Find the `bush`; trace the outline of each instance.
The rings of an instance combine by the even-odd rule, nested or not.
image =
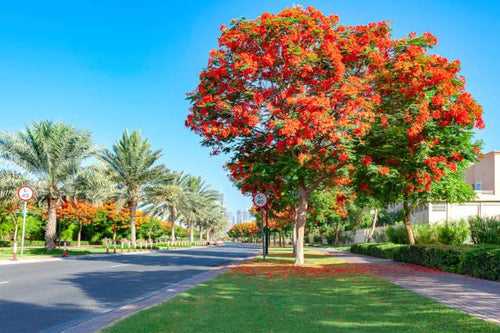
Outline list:
[[[469,224],[470,228],[471,238],[474,244],[495,244],[500,245],[500,218],[490,217],[483,218],[478,216],[469,219]]]
[[[426,224],[420,224],[414,226],[414,229],[416,241],[417,244],[434,244],[438,243],[438,237],[436,227],[432,225]]]
[[[355,244],[351,246],[351,252],[366,255],[382,258],[390,259],[394,259],[394,253],[399,250],[399,248],[407,246],[403,245],[391,243],[364,243],[362,244]]]
[[[464,274],[476,277],[498,281],[500,280],[500,247],[496,246],[459,246],[437,245],[403,245],[388,243],[368,243],[364,244],[356,244],[351,247],[351,252],[378,257],[392,259],[402,262],[415,264],[438,269],[449,272]]]
[[[6,240],[0,240],[0,247],[9,247],[11,246],[11,242]]]
[[[490,247],[478,246],[464,253],[464,256],[460,268],[461,273],[477,277],[498,281],[500,280],[500,247]]]
[[[399,223],[392,226],[392,225],[387,228],[386,233],[387,237],[389,241],[390,242],[398,244],[408,244],[409,242],[408,235],[405,227],[403,223]]]
[[[461,260],[461,256],[464,252],[460,248],[456,248],[448,246],[438,245],[415,245],[402,248],[394,255],[394,260],[408,263],[417,264],[450,272],[458,273]]]
[[[447,224],[437,226],[438,239],[439,243],[447,245],[456,245],[454,246],[462,245],[469,236],[469,230],[468,225],[463,221],[455,223],[445,223]]]

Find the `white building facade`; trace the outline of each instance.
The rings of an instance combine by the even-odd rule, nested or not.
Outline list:
[[[475,191],[476,195],[475,201],[459,204],[437,202],[426,205],[416,210],[412,217],[413,223],[432,224],[441,223],[445,221],[454,221],[475,216],[488,217],[500,217],[500,150],[484,154],[480,161],[469,168],[465,173],[465,181],[471,185]]]

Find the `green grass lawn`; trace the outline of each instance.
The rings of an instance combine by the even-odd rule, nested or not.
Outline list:
[[[104,330],[105,333],[126,333],[130,332],[159,333],[192,333],[259,332],[288,332],[383,333],[390,332],[401,333],[410,332],[421,333],[446,332],[475,333],[500,332],[500,327],[475,318],[437,303],[380,279],[366,276],[344,276],[308,278],[293,275],[286,278],[269,278],[261,276],[250,276],[229,272],[213,280],[181,294],[170,301],[134,315]],[[282,264],[293,260],[289,254],[274,249],[270,259],[277,264]],[[315,265],[325,260],[322,264],[335,264],[334,260],[320,255],[308,254],[309,264]]]
[[[48,250],[43,247],[31,247],[24,249],[24,254],[22,257],[20,254],[20,248],[18,248],[18,260],[35,259],[47,258],[54,257],[61,257],[64,250],[61,248],[54,249],[52,250]],[[98,253],[105,253],[105,247],[82,247],[80,248],[69,248],[68,251],[70,255],[82,255]],[[0,248],[0,260],[10,260],[12,257],[12,248]]]

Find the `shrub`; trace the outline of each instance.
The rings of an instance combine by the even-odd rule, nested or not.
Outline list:
[[[490,247],[478,246],[464,253],[463,259],[461,263],[460,270],[461,273],[473,276],[497,281],[500,280],[500,247]]]
[[[356,244],[351,247],[351,252],[383,258],[391,258],[397,261],[415,264],[438,269],[449,272],[464,274],[497,281],[500,280],[500,247],[496,246],[466,246],[430,245],[404,245],[388,243],[366,243],[364,244]]]
[[[414,226],[415,236],[417,245],[418,244],[434,244],[438,243],[438,237],[436,227],[432,225],[426,224],[420,224]]]
[[[11,242],[7,240],[0,240],[0,247],[9,247],[11,246]]]
[[[394,260],[408,263],[417,264],[450,272],[459,272],[459,268],[461,261],[462,249],[448,246],[438,245],[415,245],[402,248],[396,253],[394,255]]]
[[[478,216],[469,219],[469,224],[470,228],[471,238],[474,244],[495,244],[500,245],[500,218],[490,217],[483,218]]]
[[[390,242],[398,244],[407,244],[410,242],[409,241],[407,233],[405,226],[401,223],[397,223],[399,224],[392,225],[387,228],[386,233],[387,237],[389,241]]]
[[[395,252],[399,250],[399,248],[407,246],[405,245],[390,243],[364,243],[362,244],[355,244],[351,246],[351,251],[354,253],[362,254],[376,257],[389,259],[393,259]]]
[[[438,237],[438,241],[442,244],[449,245],[453,245],[457,246],[463,244],[469,235],[469,230],[468,225],[463,221],[455,223],[445,223],[447,224],[437,226]]]

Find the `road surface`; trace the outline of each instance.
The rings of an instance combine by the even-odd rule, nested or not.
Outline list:
[[[229,245],[218,248],[204,248],[156,252],[147,254],[77,257],[57,261],[14,265],[0,266],[0,331],[5,333],[42,332],[46,333],[59,332],[70,326],[99,314],[105,313],[115,308],[131,303],[182,280],[232,262],[246,258],[255,254],[257,250],[235,245]]]

